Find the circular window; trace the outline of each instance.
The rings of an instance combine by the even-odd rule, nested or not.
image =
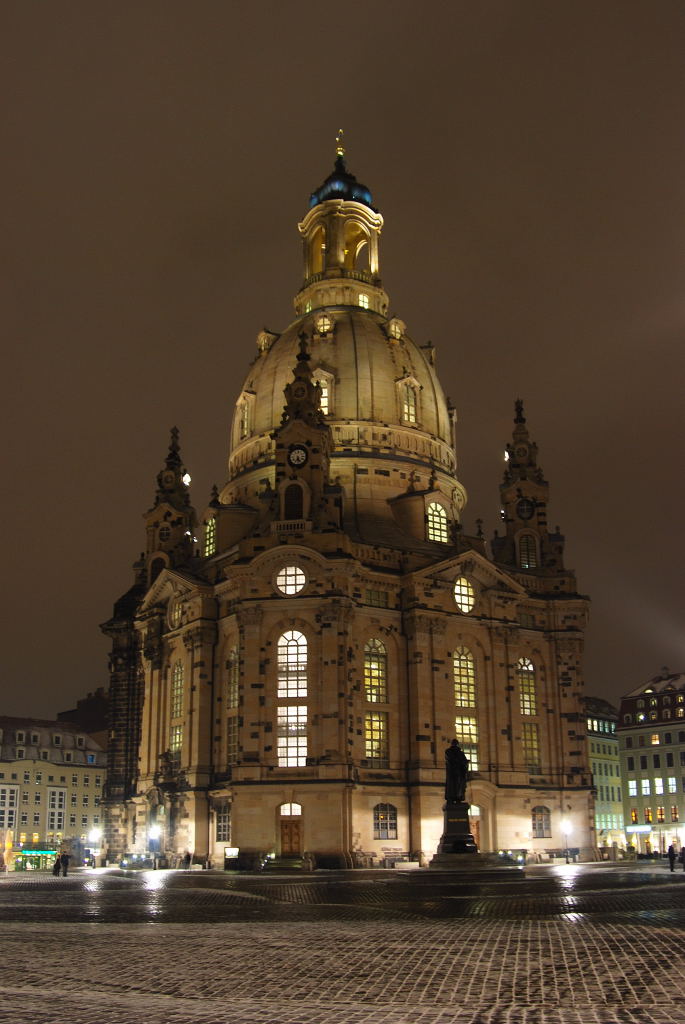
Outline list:
[[[316,326],[318,333],[324,335],[328,333],[332,330],[332,320],[327,314],[323,314],[316,319]]]
[[[298,566],[286,566],[279,571],[276,577],[276,587],[283,595],[293,595],[299,593],[304,587],[306,583],[306,577],[302,569]]]
[[[472,611],[475,603],[475,593],[472,583],[465,577],[459,576],[454,585],[454,598],[458,608],[462,613],[468,613]]]

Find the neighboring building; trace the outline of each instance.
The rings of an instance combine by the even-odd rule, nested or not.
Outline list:
[[[598,847],[602,850],[625,849],[626,844],[624,828],[622,790],[618,737],[616,731],[618,712],[609,702],[595,697],[586,697],[584,701],[590,764],[595,792],[595,827]]]
[[[133,586],[117,603],[104,631],[112,638],[107,838],[110,858],[158,847],[172,859],[187,851],[221,864],[226,848],[239,848],[241,864],[253,863],[262,856],[299,857],[308,852],[320,866],[382,864],[403,855],[428,860],[436,851],[443,825],[444,751],[456,734],[465,749],[473,770],[468,790],[474,834],[482,851],[513,849],[537,852],[596,847],[592,790],[586,745],[581,658],[589,605],[563,561],[564,537],[547,526],[548,487],[519,401],[499,495],[503,534],[493,537],[491,558],[481,533],[469,537],[460,525],[467,494],[456,473],[455,416],[437,377],[434,347],[414,343],[404,322],[391,314],[379,275],[379,239],[383,221],[366,189],[347,171],[341,150],[333,172],[315,193],[299,230],[304,244],[304,284],[295,298],[296,319],[280,334],[262,331],[234,411],[227,481],[197,521],[175,430],[146,522],[146,550],[136,566]]]
[[[628,839],[639,853],[664,852],[672,842],[679,850],[685,843],[685,673],[673,673],[665,668],[661,673],[624,696],[620,704],[618,730],[624,798],[624,817]]]
[[[5,835],[5,844],[16,867],[48,867],[57,850],[65,849],[79,860],[88,848],[99,847],[103,824],[101,801],[106,775],[106,754],[91,737],[68,722],[12,717],[0,717],[0,836]]]
[[[57,713],[57,721],[67,721],[73,723],[81,730],[89,734],[103,749],[107,747],[108,723],[108,697],[103,687],[99,687],[92,693],[88,693],[86,697],[77,701],[76,708]]]

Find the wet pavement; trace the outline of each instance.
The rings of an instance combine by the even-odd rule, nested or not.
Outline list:
[[[565,865],[454,876],[422,871],[318,872],[309,875],[229,874],[218,872],[79,870],[66,879],[35,873],[0,877],[0,1022],[47,1024],[155,1024],[183,1022],[190,1024],[379,1024],[468,1022],[472,1024],[680,1024],[685,1018],[685,872],[670,873],[667,866],[642,862],[632,865]]]

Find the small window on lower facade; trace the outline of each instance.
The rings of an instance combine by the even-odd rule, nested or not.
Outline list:
[[[224,804],[217,808],[216,813],[216,842],[230,842],[231,837],[230,832],[230,808],[228,804]]]
[[[547,838],[551,837],[551,817],[549,808],[545,806],[537,806],[532,809],[531,822],[531,832],[533,838]]]
[[[397,810],[395,806],[390,804],[382,803],[375,806],[373,812],[373,819],[374,839],[397,839]]]

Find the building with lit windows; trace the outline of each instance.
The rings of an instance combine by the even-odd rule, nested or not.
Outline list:
[[[616,732],[618,712],[609,702],[595,697],[586,697],[584,701],[590,765],[595,792],[595,828],[598,847],[608,859],[626,847],[624,827],[622,789],[618,738]]]
[[[313,194],[299,229],[304,255],[304,280],[295,300],[295,320],[281,333],[261,331],[235,406],[226,481],[199,516],[194,510],[175,428],[146,518],[146,551],[135,567],[135,581],[102,628],[112,638],[107,837],[110,858],[147,851],[152,841],[172,862],[186,851],[219,865],[228,847],[247,865],[264,857],[311,859],[320,866],[382,865],[406,856],[426,863],[436,851],[443,825],[444,752],[457,735],[471,763],[468,791],[473,832],[482,851],[525,850],[544,857],[567,846],[587,851],[595,847],[592,788],[586,740],[581,658],[589,605],[563,561],[564,537],[547,526],[548,487],[518,401],[500,489],[501,528],[489,544],[461,527],[467,492],[457,476],[455,416],[438,379],[434,346],[416,344],[403,321],[391,314],[380,276],[379,242],[383,221],[367,189],[349,173],[340,149],[333,172]]]
[[[66,721],[47,721],[29,718],[0,717],[0,832],[8,864],[17,869],[50,867],[56,851],[65,849],[79,861],[88,850],[100,849],[103,826],[101,800],[106,778],[106,754],[91,736]]]
[[[679,850],[685,843],[685,673],[673,673],[664,668],[661,673],[624,696],[621,701],[617,731],[620,749],[621,767],[624,785],[623,794],[625,829],[629,841],[639,853],[664,853],[672,842]]]

